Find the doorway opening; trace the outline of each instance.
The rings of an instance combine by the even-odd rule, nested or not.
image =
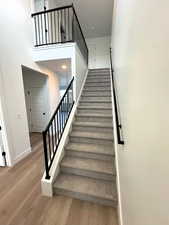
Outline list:
[[[22,66],[22,71],[24,88],[25,100],[27,114],[28,126],[29,130],[30,142],[32,149],[35,150],[42,142],[42,132],[45,128],[49,119],[50,113],[49,95],[48,82],[48,76],[24,66]]]

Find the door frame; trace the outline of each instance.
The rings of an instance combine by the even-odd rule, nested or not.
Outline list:
[[[46,120],[47,122],[49,115],[50,117],[50,94],[49,90],[48,75],[36,70],[26,66],[22,65],[21,64],[22,74],[23,89],[24,93],[25,107],[27,118],[27,124],[29,132],[29,133],[34,132],[36,131],[30,131],[29,127],[29,123],[26,104],[25,91],[27,90],[28,92],[28,89],[25,89],[24,84],[23,76],[23,72],[24,68],[33,72],[44,76],[46,80],[47,84],[46,85],[45,91],[46,95],[46,110],[45,108],[46,112],[46,118],[47,116]],[[35,88],[37,87],[32,87]],[[39,88],[38,86],[37,88]],[[37,130],[36,132],[38,132]]]
[[[12,145],[10,141],[10,135],[9,126],[7,126],[7,111],[5,101],[4,99],[5,93],[4,89],[3,74],[0,67],[0,119],[1,131],[0,131],[2,136],[2,140],[4,151],[6,154],[6,160],[7,166],[12,166],[11,154],[9,150],[10,149],[12,149]]]

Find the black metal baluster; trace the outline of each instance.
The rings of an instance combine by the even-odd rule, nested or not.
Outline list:
[[[59,139],[61,135],[61,128],[62,130],[61,125],[61,106],[60,104],[59,113],[59,134],[60,132]]]
[[[74,101],[73,90],[73,83],[71,84],[72,94],[72,105]]]
[[[45,31],[45,40],[47,45],[47,37],[48,33],[47,35],[48,32],[47,27],[47,23],[46,19],[47,21],[46,13],[45,11],[44,15],[44,19]]]
[[[64,118],[64,97],[63,99],[61,108],[62,110],[62,129],[63,131]]]
[[[57,145],[57,136],[56,123],[56,116],[55,114],[54,121],[54,126],[55,140],[55,149]]]
[[[72,21],[72,41],[75,41],[75,30],[74,23],[75,17],[74,12],[73,10]]]
[[[38,44],[37,31],[37,23],[36,19],[37,21],[37,16],[34,17],[35,31],[35,37],[36,47]]]
[[[46,179],[50,179],[49,172],[48,158],[47,145],[46,136],[46,132],[43,132],[42,135],[43,135],[43,139],[44,153],[45,166],[46,174]]]
[[[61,9],[61,18],[60,22],[61,30],[61,42],[63,42],[63,14]]]
[[[55,43],[53,41],[53,25],[52,12],[50,14],[50,20],[51,34],[51,43]]]
[[[40,38],[40,28],[39,19],[39,15],[37,16],[38,22],[38,36],[39,44],[37,45],[41,45]]]
[[[57,113],[57,146],[60,138],[60,132],[59,119],[59,110]]]
[[[59,44],[60,40],[60,14],[58,10],[57,13],[57,25],[58,31],[57,32],[58,36],[57,37],[57,41]]]
[[[52,151],[54,155],[54,140],[53,127],[53,120],[51,124],[51,128],[52,142]]]
[[[63,98],[62,105],[62,130],[63,132],[64,124],[64,100]]]
[[[69,7],[67,10],[67,35],[68,39],[66,40],[71,41],[69,32],[70,30],[69,15],[70,17],[69,12]]]
[[[50,40],[51,32],[49,24],[49,13],[47,13],[47,17],[48,31],[48,44],[50,44]]]
[[[44,35],[43,27],[43,23],[42,14],[40,15],[41,19],[41,29],[42,43],[40,44],[44,44],[44,40],[43,33]]]
[[[65,96],[63,99],[62,105],[62,109],[63,121],[63,127],[64,129],[65,117]]]
[[[68,41],[67,40],[66,26],[66,9],[64,9],[64,42]]]
[[[64,129],[65,117],[65,98],[64,96],[63,103],[63,127]]]
[[[67,100],[67,95],[65,95],[65,105],[64,109],[65,113],[65,116],[64,125],[67,119],[67,103],[66,98]]]
[[[68,120],[69,110],[69,90],[67,93],[67,118]]]
[[[61,101],[60,110],[60,135],[62,132],[62,123],[63,119],[62,114],[62,103]]]
[[[51,157],[52,159],[51,154],[51,145],[50,132],[50,128],[47,132],[48,136],[48,148],[49,146],[48,150],[49,149],[50,160],[51,162]]]
[[[55,38],[54,43],[57,43],[57,39],[56,41],[57,38],[56,29],[56,12],[54,12],[54,28]]]

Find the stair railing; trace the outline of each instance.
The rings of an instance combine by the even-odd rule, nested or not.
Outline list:
[[[122,135],[122,125],[120,121],[119,109],[118,108],[117,97],[115,85],[114,73],[112,63],[112,56],[111,47],[110,50],[110,60],[111,70],[112,84],[114,104],[115,117],[116,127],[117,138],[118,144],[123,145],[124,145],[124,139],[123,141],[121,137]]]
[[[60,142],[69,117],[74,104],[73,95],[73,85],[74,77],[73,77],[66,90],[58,105],[56,110],[52,116],[46,128],[43,132],[43,136],[44,154],[45,165],[46,175],[46,179],[50,179],[50,169],[52,165],[55,156]]]
[[[32,17],[34,21],[35,39],[35,47],[43,46],[47,45],[60,44],[72,42],[76,42],[87,64],[88,64],[88,49],[85,38],[83,34],[81,26],[74,7],[73,4],[72,5],[46,10],[32,14]]]

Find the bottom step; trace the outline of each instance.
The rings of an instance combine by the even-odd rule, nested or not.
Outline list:
[[[57,178],[56,182],[54,184],[54,193],[63,195],[68,196],[82,200],[88,201],[101,204],[110,206],[115,207],[117,206],[117,202],[116,185],[114,182],[99,180],[80,176],[63,174],[60,174]]]

